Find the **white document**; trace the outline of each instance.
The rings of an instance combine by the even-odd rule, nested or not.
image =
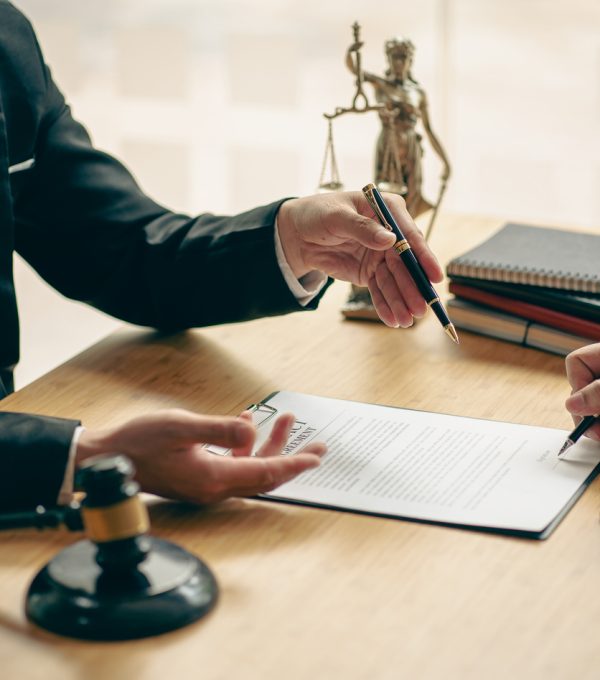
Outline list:
[[[527,534],[541,538],[549,534],[594,477],[600,458],[600,446],[584,437],[560,460],[556,455],[568,435],[568,431],[395,408],[280,391],[264,401],[279,412],[293,412],[297,421],[285,450],[286,455],[294,454],[310,441],[324,441],[329,449],[320,466],[279,487],[264,497],[374,514]],[[259,427],[258,447],[268,434],[272,420]]]

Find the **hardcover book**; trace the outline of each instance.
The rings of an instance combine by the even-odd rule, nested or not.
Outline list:
[[[600,323],[581,318],[575,315],[551,309],[545,307],[484,290],[453,281],[449,285],[449,291],[459,298],[473,302],[516,315],[530,321],[539,323],[562,330],[569,333],[585,337],[595,341],[600,341]]]
[[[537,323],[481,305],[472,303],[461,299],[454,298],[447,301],[447,307],[450,317],[457,328],[469,331],[483,335],[564,356],[577,349],[594,341],[590,339],[573,333],[569,333],[546,325]]]

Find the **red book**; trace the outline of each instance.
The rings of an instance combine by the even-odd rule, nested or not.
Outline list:
[[[568,314],[518,300],[509,298],[451,281],[449,285],[449,291],[458,297],[485,305],[533,321],[562,330],[569,333],[600,341],[600,324]]]

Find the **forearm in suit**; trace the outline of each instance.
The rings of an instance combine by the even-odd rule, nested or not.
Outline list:
[[[0,82],[9,166],[35,157],[35,166],[10,177],[8,222],[2,225],[2,254],[7,263],[12,260],[12,244],[51,285],[69,297],[87,302],[111,314],[134,323],[167,328],[178,328],[241,320],[302,309],[283,279],[274,250],[274,221],[280,202],[229,218],[206,214],[195,218],[174,214],[145,196],[127,170],[117,160],[93,148],[87,133],[73,118],[44,63],[31,26],[17,10],[4,0],[0,0]],[[77,423],[27,415],[0,414],[0,461],[6,472],[0,484],[0,507],[27,507],[40,503],[55,503],[64,473],[69,447]],[[13,364],[16,360],[16,321],[12,329],[2,368]],[[322,292],[304,308],[315,307]]]
[[[0,462],[3,472],[0,476],[0,511],[35,508],[37,505],[52,506],[56,505],[67,463],[69,451],[74,432],[79,424],[77,421],[33,415],[4,412],[0,412]]]
[[[16,248],[48,282],[68,297],[88,302],[110,314],[134,323],[158,327],[180,328],[243,320],[301,310],[283,278],[274,252],[274,222],[281,201],[234,216],[201,215],[193,218],[173,213],[154,202],[142,192],[126,168],[112,157],[93,148],[86,130],[75,120],[42,62],[44,78],[43,97],[39,104],[42,111],[35,149],[36,165],[18,191],[14,207],[16,226]],[[307,308],[315,308],[319,295]]]

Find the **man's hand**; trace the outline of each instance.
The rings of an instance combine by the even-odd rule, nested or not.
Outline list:
[[[251,496],[267,492],[290,480],[302,472],[318,466],[326,447],[319,443],[308,444],[300,453],[288,456],[280,456],[294,422],[293,414],[284,414],[277,419],[269,437],[255,456],[250,457],[256,436],[256,430],[247,411],[238,418],[197,415],[183,410],[167,410],[136,418],[116,428],[99,431],[83,431],[79,440],[76,455],[76,464],[93,455],[104,453],[123,453],[132,460],[136,468],[136,477],[143,491],[178,500],[202,504],[215,502],[231,496]],[[232,456],[221,456],[208,452],[202,444],[214,444],[232,449]]]
[[[395,242],[395,236],[378,223],[362,191],[318,195],[289,200],[282,204],[278,214],[278,229],[286,259],[298,279],[310,271],[319,270],[333,277],[361,286],[368,286],[375,307],[382,321],[391,327],[410,326],[414,317],[424,316],[426,304],[397,254],[392,248]],[[394,194],[385,194],[385,199],[431,282],[440,282],[444,276],[441,268],[409,214],[401,197]]]
[[[575,424],[579,423],[583,416],[600,414],[600,363],[600,343],[585,346],[573,352],[566,357],[566,370],[568,379],[572,389],[571,395],[566,401],[566,407],[573,417]],[[600,423],[593,425],[585,434],[600,442]]]

